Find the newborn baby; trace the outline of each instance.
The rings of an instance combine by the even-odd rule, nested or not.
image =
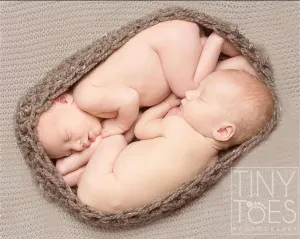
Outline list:
[[[86,159],[91,158],[83,178],[78,186],[78,196],[88,204],[105,211],[111,211],[118,210],[120,202],[120,195],[124,196],[123,191],[116,196],[116,187],[120,188],[115,176],[116,170],[126,175],[127,170],[135,170],[121,164],[127,161],[119,160],[118,154],[122,151],[121,158],[125,158],[127,152],[132,148],[137,150],[137,156],[143,157],[139,151],[145,146],[128,146],[123,152],[122,150],[133,138],[133,124],[137,117],[139,107],[155,105],[160,102],[172,91],[178,96],[182,97],[188,89],[196,89],[202,80],[214,70],[231,69],[245,70],[256,76],[256,72],[246,59],[239,55],[238,51],[229,43],[215,33],[206,38],[196,24],[182,21],[171,21],[158,24],[142,32],[128,42],[75,86],[74,90],[62,95],[56,99],[50,109],[41,116],[38,126],[38,136],[46,152],[50,158],[59,158],[70,155],[75,152],[82,152]],[[149,199],[137,199],[136,204],[132,199],[132,205],[121,203],[123,208],[141,205],[173,189],[165,184],[163,189],[149,193]],[[198,160],[202,162],[197,169],[197,173],[202,171],[208,164],[213,164],[216,158],[211,161],[209,152]],[[185,168],[184,176],[178,176],[178,181],[173,182],[172,186],[185,182],[195,170],[188,173],[189,168]],[[236,56],[227,60],[217,63],[220,51],[230,56]],[[107,194],[109,202],[98,208],[104,198],[99,197],[98,193]],[[101,132],[102,138],[124,132],[130,128],[125,135],[112,136],[104,139],[97,137]],[[168,112],[167,118],[180,110],[176,108]],[[102,182],[108,182],[109,188],[99,182],[96,178],[101,178]],[[103,130],[101,126],[101,118],[108,118],[103,124]],[[158,174],[163,172],[166,168],[158,169]],[[167,102],[175,102],[173,98],[168,98]],[[189,150],[186,147],[181,157]],[[218,75],[220,81],[222,81],[222,75]],[[192,153],[195,161],[196,152]],[[143,167],[137,163],[136,168]],[[137,135],[142,130],[136,130]],[[153,163],[159,162],[153,159]],[[93,193],[97,194],[93,199]],[[199,148],[204,150],[205,146]],[[142,145],[146,143],[138,142]],[[129,182],[134,185],[134,181]],[[170,144],[167,148],[171,149]],[[124,167],[123,171],[119,168]],[[140,160],[139,163],[145,162]],[[151,181],[148,171],[149,180]],[[139,180],[137,176],[135,180]]]
[[[137,122],[134,133],[141,140],[128,145],[123,135],[116,135],[103,139],[87,165],[78,186],[78,196],[82,202],[103,212],[114,212],[130,208],[135,208],[148,204],[174,190],[200,173],[208,166],[213,165],[218,158],[219,151],[241,143],[257,134],[272,117],[273,107],[273,101],[270,92],[264,84],[248,73],[238,70],[228,69],[224,70],[217,70],[204,79],[196,90],[186,91],[186,97],[181,101],[173,94],[161,103],[148,109]],[[106,161],[112,162],[110,167],[105,166]]]
[[[128,130],[136,119],[140,107],[155,105],[167,97],[172,92],[182,98],[187,90],[196,89],[201,81],[209,74],[215,70],[218,60],[221,51],[232,58],[219,64],[219,67],[234,66],[234,69],[246,70],[255,75],[256,73],[247,60],[241,56],[234,46],[213,32],[207,39],[202,30],[195,23],[177,20],[160,23],[143,31],[135,36],[75,85],[73,92],[69,92],[60,96],[49,110],[41,115],[37,130],[40,142],[50,158],[61,158],[83,150],[90,146],[92,142],[100,133],[102,137],[123,133]],[[99,119],[106,118],[109,120],[104,121],[102,127]]]
[[[90,145],[92,139],[99,133],[100,123],[95,118],[91,124],[81,127],[82,122],[91,120],[91,116],[83,115],[81,110],[95,117],[110,119],[103,123],[102,137],[123,133],[131,127],[137,116],[140,107],[152,106],[160,102],[172,92],[182,98],[187,90],[195,89],[203,79],[215,69],[221,51],[232,57],[236,56],[245,65],[249,63],[239,56],[237,50],[228,42],[214,33],[207,38],[197,24],[190,22],[175,20],[160,23],[139,33],[118,50],[75,85],[73,93],[64,95],[65,99],[61,98],[59,102],[73,102],[73,112],[65,112],[61,117],[65,107],[56,107],[42,116],[38,128],[39,138],[48,155],[54,158],[59,158],[70,155],[71,152],[83,150]],[[81,128],[80,132],[72,133],[74,128]],[[58,125],[58,118],[62,121],[67,125]],[[50,122],[54,128],[49,127]]]

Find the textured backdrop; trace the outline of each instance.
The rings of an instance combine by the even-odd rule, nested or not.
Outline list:
[[[68,238],[193,238],[231,238],[230,223],[231,194],[230,187],[230,172],[219,183],[191,205],[170,217],[160,220],[142,228],[112,232],[92,228],[81,223],[55,205],[45,200],[34,185],[30,173],[21,156],[14,137],[13,122],[14,109],[18,98],[63,59],[96,39],[107,31],[115,29],[129,21],[135,19],[162,7],[175,5],[193,8],[238,24],[241,30],[248,38],[265,46],[273,66],[279,95],[282,102],[282,121],[270,138],[234,165],[240,167],[268,167],[277,166],[286,167],[299,166],[299,81],[299,2],[209,2],[174,2],[170,1],[158,2],[154,1],[134,2],[77,2],[0,2],[0,52],[1,66],[0,70],[1,94],[0,100],[1,114],[1,140],[0,225],[0,238],[49,238],[53,239]]]

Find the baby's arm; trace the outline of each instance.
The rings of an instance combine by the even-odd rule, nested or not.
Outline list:
[[[222,52],[227,55],[231,57],[235,56],[240,54],[236,48],[228,41],[227,41],[216,33],[214,31],[207,39],[203,48],[197,68],[194,77],[194,83],[196,87],[198,87],[201,81],[205,78],[211,73],[215,70],[221,51]]]
[[[98,86],[91,85],[87,86],[83,86],[78,90],[74,89],[74,96],[75,102],[79,108],[89,113],[98,117],[105,117],[106,114],[117,112],[117,117],[113,119],[106,120],[103,124],[102,133],[101,132],[103,138],[113,135],[119,134],[123,133],[129,129],[136,119],[138,114],[139,108],[139,96],[137,92],[133,89],[128,87],[118,86]]]
[[[120,186],[113,172],[113,166],[118,156],[121,152],[127,145],[126,138],[122,135],[115,135],[103,139],[101,143],[93,156],[86,167],[85,171],[78,185],[78,189],[77,194],[80,200],[84,203],[92,207],[100,209],[105,208],[106,211],[114,211],[120,205],[122,205],[122,194],[120,190]]]
[[[86,149],[82,151],[78,152],[75,153],[68,157],[63,158],[56,161],[56,167],[61,174],[62,174],[65,181],[70,187],[75,186],[77,185],[80,179],[81,174],[85,171],[86,165],[96,151],[99,146],[100,145],[102,140],[103,140],[101,136],[98,136],[94,142]],[[124,137],[128,145],[134,138],[134,134],[133,130],[134,128],[134,124],[128,131],[124,133]],[[112,167],[113,163],[109,163],[106,159],[104,162]],[[111,168],[107,170],[110,172]],[[140,115],[139,113],[138,117],[139,119]]]
[[[200,37],[202,33],[197,25],[193,23],[181,21],[174,21],[174,23],[167,24],[162,28],[160,33],[161,37],[152,37],[157,40],[152,48],[159,56],[164,75],[172,91],[179,97],[184,97],[184,95],[187,90],[195,89],[193,80],[195,71],[200,56],[202,45],[201,47]]]
[[[162,120],[163,118],[170,109],[179,105],[180,103],[180,99],[174,94],[172,94],[160,103],[150,108],[142,114],[141,118],[138,121],[135,127],[134,132],[135,136],[139,139],[141,140],[146,139],[150,139],[163,136]]]
[[[71,155],[67,157],[60,159],[59,158],[56,162],[56,167],[58,171],[62,174],[63,178],[67,184],[71,187],[77,185],[77,183],[79,179],[81,174],[84,170],[85,166],[92,156],[93,155],[102,139],[99,135],[96,139],[89,147],[82,151],[74,153]]]

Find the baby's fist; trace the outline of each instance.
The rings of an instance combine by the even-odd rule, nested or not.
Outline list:
[[[102,124],[102,130],[101,134],[102,138],[104,138],[115,135],[123,134],[126,130],[117,120],[118,119],[106,119],[108,120],[104,120]]]

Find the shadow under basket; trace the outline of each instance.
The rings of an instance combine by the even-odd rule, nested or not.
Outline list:
[[[228,171],[234,160],[257,145],[269,135],[276,125],[279,119],[279,102],[275,92],[275,88],[272,69],[269,61],[261,47],[255,46],[244,36],[240,33],[235,25],[197,11],[180,7],[172,7],[158,10],[139,19],[130,22],[117,30],[109,32],[83,49],[78,51],[63,61],[56,67],[50,71],[34,86],[27,91],[25,95],[20,98],[17,105],[15,115],[15,134],[24,159],[31,169],[33,178],[44,195],[65,209],[73,215],[88,224],[101,228],[109,228],[113,229],[143,225],[153,220],[168,215],[188,204],[216,183],[224,173]],[[51,160],[47,157],[41,144],[38,140],[36,128],[40,115],[48,109],[55,98],[72,87],[89,72],[106,59],[117,49],[121,47],[134,36],[145,29],[162,22],[175,19],[195,22],[201,26],[208,32],[214,31],[234,44],[253,66],[257,70],[260,80],[264,82],[271,91],[275,104],[274,112],[272,118],[259,134],[242,144],[221,153],[218,161],[214,166],[207,168],[204,172],[167,195],[145,206],[116,213],[105,213],[97,211],[83,204],[76,195],[76,189],[71,189],[64,181]]]

